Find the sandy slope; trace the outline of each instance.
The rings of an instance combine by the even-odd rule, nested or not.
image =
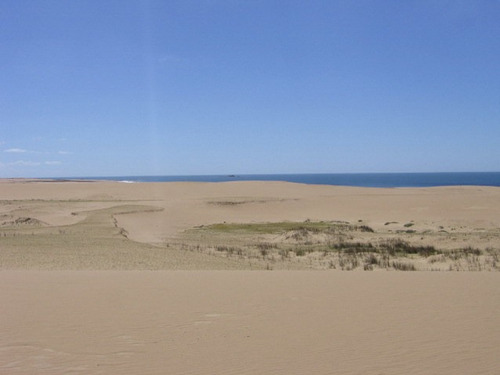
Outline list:
[[[349,374],[498,374],[500,370],[498,351],[500,344],[500,279],[498,273],[303,272],[227,271],[96,272],[92,271],[68,272],[2,271],[0,275],[0,374]]]

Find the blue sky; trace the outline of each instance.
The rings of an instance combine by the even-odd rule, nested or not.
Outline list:
[[[500,0],[407,0],[352,1],[192,0],[45,1],[5,0],[0,1],[0,177],[39,177],[277,173],[422,172],[457,171],[500,171]]]

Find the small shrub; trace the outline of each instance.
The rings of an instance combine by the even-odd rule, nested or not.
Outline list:
[[[370,253],[365,260],[365,265],[369,265],[374,266],[372,265],[377,265],[379,262],[378,258],[374,255],[376,254]]]
[[[277,248],[277,244],[271,243],[258,243],[257,246],[259,250],[266,250],[275,249]]]
[[[481,255],[481,250],[477,249],[478,248],[473,248],[470,246],[467,247],[460,250],[467,255],[474,255],[478,256]]]
[[[397,261],[393,261],[391,264],[394,269],[402,271],[416,271],[414,264],[410,263],[401,262]]]
[[[435,255],[431,256],[428,258],[428,262],[431,264],[439,262],[445,262],[446,260],[446,256],[445,258],[444,254],[438,254],[440,255]]]
[[[219,252],[223,252],[233,255],[231,254],[236,254],[240,255],[242,254],[242,250],[239,248],[235,247],[225,246],[220,245],[215,247],[215,250]]]
[[[389,252],[389,254],[393,256],[397,254],[415,254],[426,257],[436,254],[437,250],[432,246],[416,246],[412,245],[405,241],[398,239],[388,241],[384,244],[381,245],[385,250]]]
[[[364,225],[362,225],[357,228],[362,232],[367,232],[374,233],[374,231],[371,227]]]
[[[296,255],[299,256],[304,256],[306,252],[305,251],[304,249],[297,249],[295,252]]]
[[[374,245],[370,243],[352,242],[341,242],[330,245],[330,248],[341,251],[345,253],[352,254],[371,252],[375,251]]]

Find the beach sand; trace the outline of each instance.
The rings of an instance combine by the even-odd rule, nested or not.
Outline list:
[[[500,374],[500,360],[497,353],[500,346],[500,279],[495,258],[499,246],[500,216],[500,189],[491,187],[460,187],[379,189],[305,185],[280,182],[177,183],[60,182],[29,180],[2,180],[0,184],[0,374],[330,374]],[[348,243],[385,243],[388,239],[399,238],[416,247],[432,246],[446,252],[438,255],[398,254],[406,262],[413,262],[421,272],[398,272],[392,267],[375,267],[374,272],[364,272],[362,263],[351,272],[340,272],[339,264],[329,260],[336,270],[323,270],[329,255],[320,251],[278,258],[271,253],[281,251],[282,242],[292,249],[324,247],[333,237]],[[300,223],[305,240],[296,236],[296,231],[256,233],[255,226],[264,223]],[[428,272],[429,267],[441,270],[478,270],[491,272]],[[256,236],[261,246],[259,256],[251,257]],[[471,249],[456,260],[459,248]],[[328,223],[330,232],[323,232],[321,221]]]
[[[500,293],[498,273],[376,272],[266,271],[28,271],[2,271],[0,275],[0,295],[2,299],[0,310],[0,374],[331,374],[498,374],[500,369],[498,350],[500,346]]]

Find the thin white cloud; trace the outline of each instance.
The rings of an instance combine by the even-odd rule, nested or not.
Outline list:
[[[38,166],[42,164],[40,162],[28,161],[22,160],[18,160],[20,161],[16,161],[8,164],[11,164],[9,165],[22,166]]]
[[[18,148],[10,148],[3,151],[6,153],[15,153],[40,154],[40,155],[44,154],[48,155],[49,154],[68,155],[73,153],[71,152],[62,150],[57,152],[53,151],[37,151],[29,150]]]
[[[18,160],[13,162],[5,163],[0,162],[0,168],[15,167],[28,167],[49,166],[55,166],[64,164],[61,161],[53,160],[41,162],[37,161],[27,160]]]

